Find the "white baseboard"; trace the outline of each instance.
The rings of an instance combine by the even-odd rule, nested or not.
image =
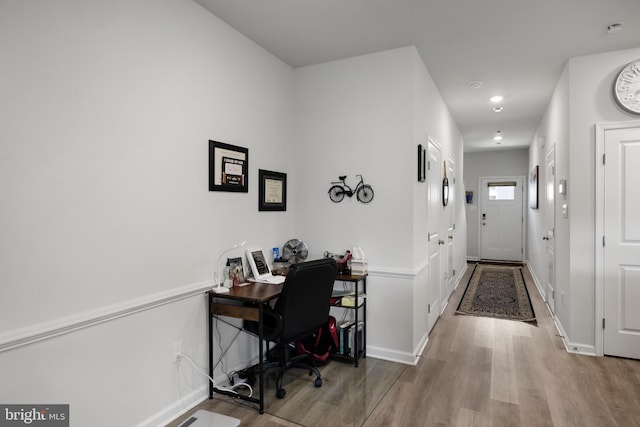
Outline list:
[[[539,294],[545,303],[547,302],[544,290],[543,289],[541,284],[538,279],[533,270],[529,268],[527,263],[527,268],[532,278],[537,289]]]
[[[422,338],[420,342],[417,347],[417,351],[415,353],[418,357],[422,355],[424,352],[428,343],[429,339],[429,332],[427,332]]]
[[[459,273],[457,275],[456,279],[456,283],[454,287],[454,291],[460,284],[462,279],[469,267],[467,263],[465,263],[463,267]]]
[[[595,346],[578,343],[575,343],[568,341],[566,332],[562,324],[557,316],[553,316],[554,325],[555,325],[558,332],[563,341],[563,343],[567,352],[572,353],[592,356],[596,356]]]
[[[182,415],[183,415],[208,398],[208,384],[204,387],[200,387],[172,404],[138,424],[136,427],[150,427],[165,426]]]
[[[384,360],[413,366],[417,365],[419,357],[415,354],[393,350],[367,345],[367,358],[371,357],[372,358]]]
[[[548,309],[560,338],[561,338],[567,352],[586,355],[596,356],[595,347],[596,346],[570,342],[568,339],[567,334],[559,318],[552,311],[548,304],[542,287],[533,270],[528,269],[530,273],[538,292],[545,303],[546,308]]]

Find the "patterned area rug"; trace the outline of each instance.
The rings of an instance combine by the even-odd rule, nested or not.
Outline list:
[[[535,321],[535,315],[522,273],[522,267],[494,265],[476,264],[464,294],[456,311],[459,314],[473,315],[529,322]]]

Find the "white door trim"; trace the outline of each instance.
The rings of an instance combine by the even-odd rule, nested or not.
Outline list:
[[[604,356],[604,330],[602,326],[602,320],[604,316],[604,250],[603,246],[604,226],[604,197],[605,185],[604,180],[603,157],[605,150],[605,131],[610,130],[623,129],[640,127],[640,120],[634,120],[630,121],[626,121],[603,123],[595,123],[595,140],[596,154],[595,158],[596,186],[595,191],[596,207],[595,230],[595,331],[595,354],[599,356]]]

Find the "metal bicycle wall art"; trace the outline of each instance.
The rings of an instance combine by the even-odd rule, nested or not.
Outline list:
[[[369,184],[365,184],[362,175],[357,175],[355,176],[361,178],[354,191],[345,181],[347,177],[346,175],[338,177],[340,181],[330,183],[332,184],[328,192],[329,196],[332,202],[338,203],[342,201],[345,196],[351,197],[355,194],[358,201],[365,204],[371,202],[374,197],[374,193],[373,189]]]

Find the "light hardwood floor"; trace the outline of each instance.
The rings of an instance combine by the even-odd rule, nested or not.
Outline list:
[[[267,390],[266,414],[260,416],[255,409],[235,399],[223,397],[205,401],[194,409],[207,409],[241,419],[242,425],[269,426],[434,426],[640,426],[640,361],[607,357],[594,357],[567,353],[555,328],[549,312],[527,273],[525,277],[538,322],[533,324],[504,320],[458,315],[454,313],[468,280],[469,269],[431,333],[428,347],[415,367],[367,358],[359,368],[333,361],[322,369],[324,383],[322,388],[314,388],[304,372],[287,374],[287,396],[282,400],[275,399],[272,388]],[[187,415],[169,425],[177,426]]]

